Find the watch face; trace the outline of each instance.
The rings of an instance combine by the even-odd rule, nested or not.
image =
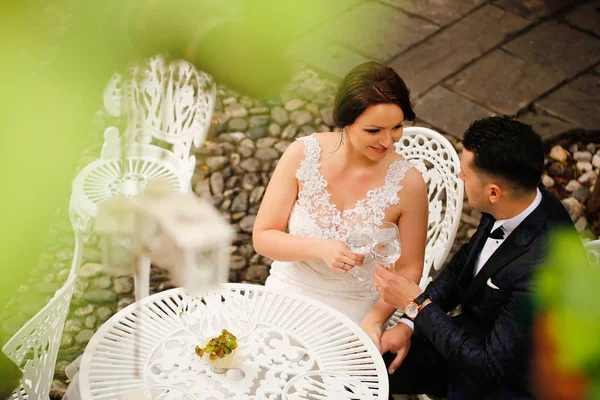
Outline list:
[[[416,317],[418,313],[418,305],[414,302],[409,302],[405,307],[404,311],[407,316],[412,319]]]

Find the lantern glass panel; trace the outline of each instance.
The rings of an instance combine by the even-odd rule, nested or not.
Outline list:
[[[102,261],[105,271],[113,275],[119,276],[122,275],[131,275],[133,272],[134,250],[133,240],[130,236],[117,234],[112,234],[108,235],[102,235],[100,239],[100,244],[102,255]]]
[[[183,282],[186,289],[190,294],[198,294],[204,291],[217,287],[219,283],[223,282],[222,276],[223,276],[222,270],[224,269],[228,272],[228,263],[223,264],[223,249],[220,247],[204,247],[190,254],[186,258],[186,262],[184,266],[184,276],[186,276],[185,282]]]

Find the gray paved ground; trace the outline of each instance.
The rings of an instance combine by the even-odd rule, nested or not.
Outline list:
[[[316,10],[313,24],[300,33],[291,53],[300,62],[331,78],[340,79],[356,64],[373,59],[391,65],[407,83],[411,90],[419,125],[431,126],[441,132],[459,137],[472,120],[488,115],[509,114],[533,125],[545,138],[572,128],[600,129],[600,73],[600,0],[350,0],[331,6],[324,0],[322,13]]]

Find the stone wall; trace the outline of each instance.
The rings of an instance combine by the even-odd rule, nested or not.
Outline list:
[[[585,239],[593,239],[600,236],[600,210],[594,210],[590,207],[594,193],[598,196],[598,190],[595,190],[600,172],[600,131],[593,135],[586,134],[582,131],[580,135],[567,135],[568,140],[561,140],[550,148],[547,157],[546,172],[542,180],[543,185],[553,192],[560,198],[567,209],[580,235]],[[600,205],[600,198],[596,198],[595,202]],[[587,136],[587,140],[581,140]]]
[[[318,78],[314,73],[307,71],[296,78],[279,99],[265,102],[255,100],[220,89],[215,116],[217,125],[202,148],[196,150],[197,168],[193,183],[194,192],[211,200],[214,204],[233,225],[236,232],[234,239],[231,258],[230,281],[237,282],[264,283],[272,261],[255,253],[252,245],[251,232],[259,206],[272,173],[281,155],[295,138],[305,136],[317,131],[329,131],[333,129],[332,106],[335,93],[335,84]]]

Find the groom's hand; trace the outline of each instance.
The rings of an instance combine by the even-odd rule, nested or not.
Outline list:
[[[377,289],[379,294],[384,301],[390,305],[398,309],[403,310],[406,304],[414,299],[423,292],[417,284],[401,274],[393,271],[389,271],[380,264],[376,264],[375,271],[373,277],[374,284]]]
[[[405,324],[400,323],[395,327],[385,331],[381,337],[381,346],[382,354],[383,354],[389,351],[397,356],[389,366],[388,371],[390,375],[394,374],[396,370],[404,360],[410,348],[411,344],[412,329]]]

